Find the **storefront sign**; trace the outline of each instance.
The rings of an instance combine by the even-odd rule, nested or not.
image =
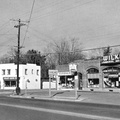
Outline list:
[[[58,72],[59,77],[60,76],[64,76],[71,75],[71,72]]]
[[[10,80],[8,81],[13,80],[17,80],[17,77],[3,77],[4,80]]]
[[[117,55],[104,56],[103,55],[102,63],[113,63],[120,62],[120,54],[115,54]]]
[[[49,77],[54,78],[52,77],[57,76],[58,72],[58,70],[49,70]]]
[[[120,71],[120,69],[116,67],[109,67],[111,68],[107,68],[103,70],[103,73],[119,73]]]
[[[70,65],[69,63],[69,71],[77,71],[77,65],[75,63],[71,63]]]

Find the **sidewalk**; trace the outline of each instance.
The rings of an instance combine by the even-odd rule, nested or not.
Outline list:
[[[11,97],[15,97],[26,98],[35,99],[50,100],[65,101],[81,102],[86,103],[92,103],[105,104],[116,105],[120,105],[120,93],[118,92],[106,92],[90,91],[78,91],[77,94],[78,97],[76,99],[75,95],[75,91],[74,90],[72,91],[67,90],[65,91],[60,91],[52,90],[51,92],[51,96],[49,96],[49,91],[47,90],[40,90],[36,91],[27,91],[25,95],[25,92],[22,92],[21,95],[11,95]]]

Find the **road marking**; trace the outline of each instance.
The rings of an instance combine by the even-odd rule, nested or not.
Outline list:
[[[77,117],[78,117],[82,118],[80,117],[84,118],[96,120],[120,120],[119,118],[113,118],[101,116],[93,115],[84,114],[80,113],[69,112],[65,111],[55,110],[51,109],[39,108],[27,106],[23,106],[11,104],[8,104],[0,103],[1,106],[5,106],[18,108],[30,110],[34,110],[38,111],[51,113],[65,115]]]

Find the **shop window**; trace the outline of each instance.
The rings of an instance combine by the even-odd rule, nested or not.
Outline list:
[[[60,76],[60,80],[59,85],[63,88],[74,88],[74,84],[75,86],[74,81],[74,76]]]
[[[120,88],[120,83],[118,77],[112,77],[114,76],[110,77],[110,75],[108,79],[108,77],[104,77],[104,87],[107,88]],[[116,75],[115,74],[115,76],[116,76]]]
[[[2,75],[5,75],[5,69],[2,69]]]
[[[95,78],[97,79],[88,79],[88,87],[99,87],[99,79]]]
[[[10,75],[11,71],[10,69],[7,69],[7,74]]]
[[[16,81],[14,80],[12,81],[4,81],[5,87],[16,87]]]
[[[86,71],[90,74],[99,73],[99,70],[95,68],[91,68]]]
[[[15,87],[16,85],[16,81],[11,81],[11,87]]]

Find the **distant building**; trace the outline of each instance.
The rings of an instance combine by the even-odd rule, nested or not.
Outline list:
[[[41,67],[36,65],[37,64],[20,64],[19,67],[19,75],[20,79],[19,81],[19,85],[21,89],[40,89],[41,75]],[[0,89],[15,89],[17,84],[17,65],[13,63],[8,63],[10,64],[0,64]]]

